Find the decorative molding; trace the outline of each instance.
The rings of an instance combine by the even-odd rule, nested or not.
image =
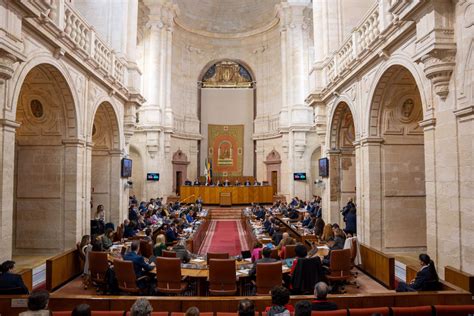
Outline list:
[[[453,111],[454,115],[462,122],[462,121],[466,121],[474,119],[474,105],[472,105],[470,106],[465,107]]]
[[[444,50],[436,49],[421,57],[421,61],[424,65],[424,71],[427,78],[432,82],[435,93],[443,100],[445,100],[449,92],[449,84],[452,73],[454,69],[455,63],[455,58],[456,50]]]
[[[436,118],[430,118],[419,122],[418,125],[424,129],[424,131],[434,130],[434,129],[436,125]]]

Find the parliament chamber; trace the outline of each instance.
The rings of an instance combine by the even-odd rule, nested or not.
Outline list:
[[[472,174],[474,155],[474,0],[67,0],[0,0],[0,315],[120,315],[195,316],[438,315],[474,315],[474,187]]]

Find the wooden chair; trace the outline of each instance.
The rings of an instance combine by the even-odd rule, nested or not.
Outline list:
[[[280,260],[280,258],[278,254],[278,249],[274,248],[272,250],[271,248],[271,253],[270,258],[277,259],[275,260]]]
[[[106,286],[107,282],[106,281],[106,274],[109,267],[108,258],[107,253],[101,252],[92,251],[88,253],[89,261],[89,266],[91,281],[100,287]]]
[[[294,245],[286,245],[285,248],[285,257],[284,259],[288,258],[292,258],[296,257],[295,248],[296,248],[296,244]]]
[[[377,307],[373,308],[349,308],[349,315],[354,316],[370,316],[374,314],[379,314],[384,316],[388,316],[390,315],[390,311],[389,307]]]
[[[391,308],[393,316],[430,316],[434,315],[432,306],[416,306],[414,307],[393,307]]]
[[[129,261],[118,260],[114,260],[114,267],[119,289],[125,292],[136,294],[140,293],[141,289],[138,287],[137,280],[133,265],[133,262]],[[145,276],[140,278],[141,279],[147,278]]]
[[[347,309],[338,309],[340,310],[330,311],[313,311],[311,312],[311,316],[348,316],[348,312]]]
[[[209,260],[212,259],[229,259],[229,253],[207,253],[207,263],[209,266]]]
[[[257,287],[256,294],[259,295],[268,295],[273,287],[282,285],[282,265],[280,261],[272,263],[257,263],[256,268],[256,289]]]
[[[437,316],[457,316],[474,314],[474,305],[436,305],[434,306],[436,313]]]
[[[139,253],[146,258],[150,258],[153,254],[153,246],[151,241],[141,240],[140,239],[140,244]]]
[[[185,291],[187,287],[187,282],[182,282],[181,265],[181,260],[178,258],[174,258],[156,257],[156,268],[157,285],[156,290],[159,292],[164,293],[179,294]]]
[[[174,251],[172,251],[162,250],[162,257],[169,258],[176,258],[177,256],[176,252]]]
[[[211,259],[209,262],[209,293],[212,295],[218,295],[222,296],[227,295],[235,295],[237,291],[236,280],[236,267],[234,259]]]
[[[332,250],[330,254],[330,268],[329,266],[330,273],[327,277],[328,281],[332,282],[343,281],[349,281],[354,277],[351,272],[351,249],[344,249],[342,250]]]

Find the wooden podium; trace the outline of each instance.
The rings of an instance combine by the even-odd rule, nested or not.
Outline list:
[[[231,206],[232,204],[232,193],[230,192],[220,192],[219,198],[219,202],[220,206]]]

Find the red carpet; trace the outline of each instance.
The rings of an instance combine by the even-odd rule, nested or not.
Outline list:
[[[209,252],[225,252],[232,256],[239,255],[242,250],[248,250],[245,233],[242,227],[240,220],[212,220],[209,226],[209,229],[199,251],[199,255],[204,255]]]

